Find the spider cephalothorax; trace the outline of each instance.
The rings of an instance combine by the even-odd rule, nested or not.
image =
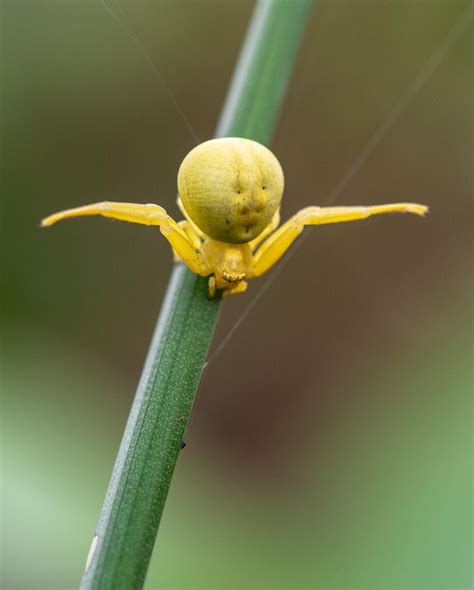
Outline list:
[[[180,259],[196,274],[209,277],[209,293],[212,298],[217,289],[224,289],[224,296],[244,291],[247,285],[246,280],[262,275],[279,260],[307,225],[317,225],[357,220],[388,212],[407,212],[422,216],[428,211],[426,206],[413,203],[398,203],[385,205],[323,208],[312,206],[302,209],[281,226],[279,212],[284,186],[284,176],[279,162],[270,150],[257,142],[240,138],[222,138],[208,141],[197,146],[184,159],[178,174],[178,205],[186,220],[177,223],[159,205],[106,202],[102,202],[56,213],[43,220],[42,225],[47,226],[65,218],[89,215],[99,215],[136,223],[159,226],[162,233],[172,246],[176,259]]]

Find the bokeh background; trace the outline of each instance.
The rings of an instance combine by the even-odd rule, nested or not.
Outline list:
[[[412,199],[431,205],[429,218],[394,216],[312,230],[281,271],[251,283],[247,294],[225,301],[213,348],[214,352],[245,313],[242,323],[208,365],[161,526],[146,587],[150,590],[325,589],[457,590],[472,588],[472,382],[471,378],[472,218],[472,84],[470,24],[457,37],[341,191],[337,204],[369,204]],[[91,218],[40,230],[39,219],[55,210],[104,199],[159,203],[175,216],[176,173],[182,159],[195,143],[180,110],[201,140],[211,138],[253,6],[250,1],[107,1],[116,18],[98,1],[2,0],[1,4],[2,270],[1,276],[2,400],[2,520],[1,527],[2,589],[67,590],[77,587],[132,399],[172,266],[169,248],[156,229]],[[322,1],[313,10],[272,146],[286,172],[285,218],[307,204],[325,204],[378,128],[382,127],[466,12],[468,1]]]

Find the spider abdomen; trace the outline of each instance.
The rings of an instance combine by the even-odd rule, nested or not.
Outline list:
[[[257,237],[270,222],[281,201],[284,185],[284,178],[280,164],[271,151],[257,142],[240,138],[223,138],[207,141],[197,146],[184,159],[178,173],[178,191],[184,207],[191,218],[203,233],[215,240],[227,243],[246,243]]]

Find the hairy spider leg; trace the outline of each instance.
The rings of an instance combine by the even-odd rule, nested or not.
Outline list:
[[[142,204],[111,202],[105,201],[56,213],[42,220],[41,224],[44,228],[64,219],[83,216],[98,215],[139,224],[159,226],[161,232],[184,263],[196,274],[207,277],[212,272],[195,247],[187,232],[166,213],[165,209],[155,204]]]
[[[307,225],[319,225],[359,220],[375,215],[395,212],[402,213],[412,213],[423,217],[429,209],[425,206],[413,203],[396,203],[386,205],[370,206],[334,207],[322,208],[313,206],[303,209],[297,213],[272,234],[263,243],[254,255],[252,267],[248,276],[255,277],[262,275],[267,271],[281,258]]]

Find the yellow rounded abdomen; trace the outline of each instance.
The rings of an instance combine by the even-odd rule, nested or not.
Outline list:
[[[203,233],[215,240],[230,243],[244,243],[253,240],[265,229],[280,205],[284,187],[284,176],[278,160],[268,148],[254,141],[240,138],[222,138],[208,141],[197,146],[183,160],[178,173],[178,191],[187,213]]]

